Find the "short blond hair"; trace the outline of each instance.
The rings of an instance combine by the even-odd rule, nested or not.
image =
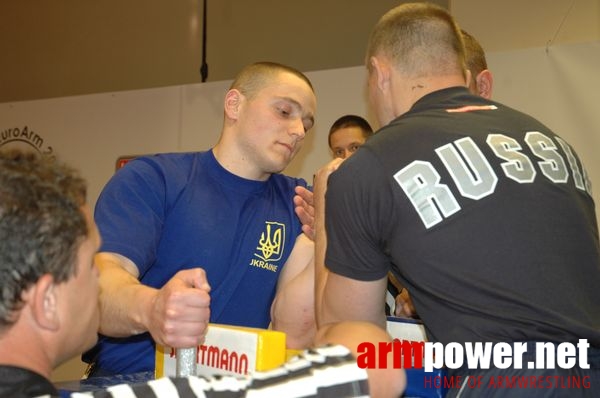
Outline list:
[[[407,3],[394,8],[381,17],[371,33],[367,50],[367,66],[370,58],[377,55],[385,56],[393,63],[398,70],[410,76],[432,76],[451,73],[462,73],[466,78],[465,53],[464,44],[460,30],[453,18],[445,9],[436,5],[427,3]]]
[[[314,94],[314,89],[308,77],[296,69],[282,64],[271,62],[258,62],[246,66],[239,72],[229,89],[237,89],[246,97],[251,98],[255,95],[277,77],[281,73],[289,73],[294,75],[306,82]]]

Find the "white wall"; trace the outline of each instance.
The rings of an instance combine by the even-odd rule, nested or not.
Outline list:
[[[498,100],[532,115],[538,118],[557,133],[565,138],[575,149],[584,163],[592,181],[595,201],[600,204],[600,158],[597,153],[600,148],[600,52],[600,42],[555,46],[488,54],[488,66],[492,71],[495,79],[493,97]]]

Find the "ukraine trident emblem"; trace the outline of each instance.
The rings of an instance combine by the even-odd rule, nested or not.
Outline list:
[[[266,229],[261,235],[257,249],[262,255],[257,254],[255,255],[265,261],[276,261],[280,259],[282,255],[285,236],[285,225],[277,222],[266,222]]]

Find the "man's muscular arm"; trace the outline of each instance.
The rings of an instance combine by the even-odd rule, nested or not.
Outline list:
[[[176,274],[159,290],[141,284],[137,278],[138,270],[134,263],[127,258],[118,254],[102,252],[96,255],[96,262],[100,271],[100,302],[101,316],[100,333],[113,337],[124,337],[149,331],[156,343],[177,348],[195,346],[204,339],[210,314],[210,291],[204,271],[200,268],[181,271]]]
[[[271,308],[272,328],[286,333],[287,347],[297,349],[306,348],[312,343],[316,328],[314,310],[314,243],[302,233],[297,239],[291,254],[284,266],[279,278],[276,295]]]

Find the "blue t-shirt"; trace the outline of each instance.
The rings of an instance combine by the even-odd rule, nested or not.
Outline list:
[[[301,230],[301,224],[294,211],[293,198],[295,185],[307,186],[305,180],[274,174],[266,181],[247,180],[228,172],[217,161],[211,151],[196,153],[165,154],[135,159],[117,172],[103,190],[96,204],[95,217],[103,242],[100,251],[118,253],[132,260],[138,266],[141,283],[160,289],[178,270],[200,267],[205,270],[211,289],[211,322],[216,323],[266,328],[270,321],[270,309],[280,271],[287,259]],[[116,373],[132,373],[154,369],[154,344],[149,333],[125,338],[109,338],[102,336],[97,346],[83,356],[86,361],[96,361],[101,370]]]

